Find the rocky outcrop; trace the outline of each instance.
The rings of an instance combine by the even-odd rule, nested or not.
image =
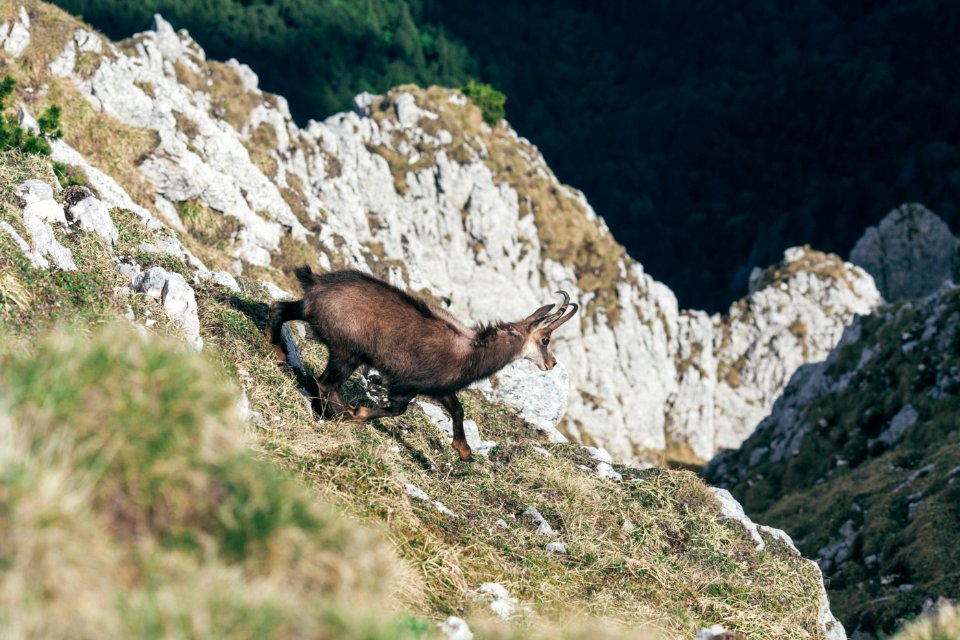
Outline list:
[[[15,58],[22,56],[27,47],[30,43],[30,19],[26,10],[21,5],[16,19],[11,22],[4,21],[0,26],[0,42],[6,52]]]
[[[163,267],[153,267],[135,275],[129,287],[132,292],[141,293],[158,300],[167,313],[181,328],[189,344],[198,350],[202,349],[203,341],[200,335],[200,329],[197,304],[194,291],[180,274],[166,271]]]
[[[960,469],[957,393],[960,389],[960,289],[950,283],[925,298],[889,305],[871,315],[856,319],[825,362],[800,367],[771,413],[739,449],[719,455],[706,467],[707,480],[729,488],[753,517],[792,532],[801,550],[818,562],[828,580],[833,608],[848,627],[871,636],[893,632],[901,619],[918,615],[926,601],[957,592],[960,585],[953,569],[958,561],[952,523],[957,516],[957,485]]]
[[[702,459],[741,442],[767,412],[797,366],[823,358],[854,314],[868,312],[879,299],[866,274],[827,255],[796,249],[724,317],[679,311],[674,295],[626,255],[580,193],[559,183],[535,147],[503,123],[492,128],[483,123],[479,110],[456,90],[401,87],[384,96],[358,95],[355,109],[300,128],[292,121],[284,99],[260,92],[255,74],[243,64],[211,62],[185,31],[177,32],[158,15],[152,29],[115,45],[80,27],[69,33],[48,65],[49,73],[73,83],[93,107],[128,127],[152,131],[158,144],[139,159],[138,170],[154,193],[137,204],[105,174],[60,142],[54,145],[54,159],[83,169],[98,197],[108,207],[123,206],[146,222],[187,233],[191,215],[221,234],[209,240],[219,256],[226,252],[232,274],[308,260],[319,269],[345,265],[367,270],[436,301],[461,318],[479,321],[524,317],[563,288],[584,306],[578,322],[565,325],[555,336],[555,352],[570,374],[564,400],[561,380],[516,366],[491,383],[486,393],[512,405],[531,421],[551,430],[562,414],[557,435],[604,446],[620,461],[640,461],[646,453],[678,444]],[[143,250],[180,257],[203,280],[213,273],[177,240],[172,230]]]
[[[41,180],[29,179],[17,186],[15,193],[22,206],[19,223],[20,231],[7,221],[0,221],[0,228],[8,235],[34,267],[44,269],[53,267],[62,270],[72,271],[77,269],[71,251],[59,243],[53,227],[66,228],[67,222],[62,206],[54,199],[52,188]]]
[[[678,389],[670,401],[668,432],[674,440],[687,442],[698,456],[708,458],[719,449],[737,447],[766,415],[796,370],[804,364],[824,359],[840,338],[845,326],[859,314],[867,314],[882,301],[871,279],[864,271],[833,256],[802,247],[787,249],[782,262],[761,272],[748,297],[733,304],[725,318],[706,318],[702,313],[688,312],[681,316],[677,353]]]
[[[869,227],[851,251],[850,261],[862,267],[873,276],[881,293],[889,301],[926,296],[938,289],[943,282],[956,278],[960,264],[960,243],[943,220],[920,204],[903,204],[886,215],[876,227]]]
[[[727,490],[716,488],[711,489],[721,505],[721,517],[741,523],[754,541],[758,550],[763,550],[766,546],[766,539],[772,539],[784,544],[797,556],[801,555],[788,534],[782,530],[762,525],[755,524],[745,513],[742,507]],[[832,613],[826,591],[821,585],[819,624],[825,640],[846,640],[847,636],[843,626]],[[822,575],[818,566],[816,571],[822,586]]]

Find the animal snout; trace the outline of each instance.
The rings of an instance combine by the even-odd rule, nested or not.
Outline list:
[[[555,358],[551,358],[548,360],[546,360],[540,370],[547,371],[552,370],[556,366],[557,362]]]

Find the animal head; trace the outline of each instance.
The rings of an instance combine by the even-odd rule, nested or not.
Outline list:
[[[552,332],[568,321],[577,313],[579,306],[575,303],[570,303],[569,295],[563,291],[556,292],[563,297],[563,302],[555,309],[555,305],[549,304],[538,309],[521,323],[527,328],[527,336],[520,356],[533,361],[542,372],[555,368],[557,361],[550,348]]]

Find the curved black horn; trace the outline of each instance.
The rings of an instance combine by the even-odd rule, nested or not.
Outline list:
[[[564,311],[567,307],[570,301],[570,297],[564,290],[560,290],[555,293],[563,297],[563,301],[558,310],[560,312]]]
[[[579,305],[575,303],[570,304],[571,310],[565,315],[556,318],[546,325],[545,329],[551,332],[572,318],[576,314],[579,309]]]

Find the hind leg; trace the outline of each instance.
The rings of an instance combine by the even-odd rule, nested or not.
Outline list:
[[[317,381],[317,392],[313,393],[313,389],[308,389],[314,397],[312,403],[314,411],[320,416],[329,417],[339,417],[348,411],[347,407],[339,390],[359,364],[346,356],[330,352],[327,365],[323,373]],[[320,397],[325,395],[325,399]]]
[[[374,419],[382,417],[393,417],[404,413],[414,396],[412,394],[395,392],[391,391],[389,398],[389,403],[387,407],[375,407],[373,408],[361,406],[348,410],[353,421],[360,422]]]

